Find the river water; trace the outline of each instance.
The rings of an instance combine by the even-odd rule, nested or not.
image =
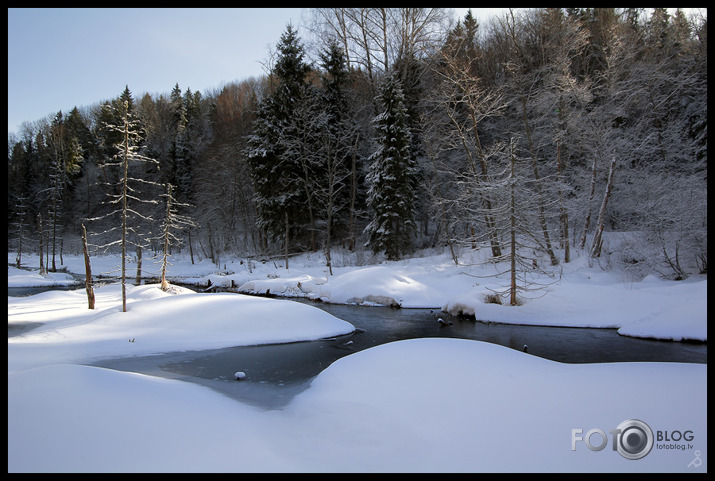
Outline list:
[[[396,340],[430,337],[442,337],[480,340],[523,351],[525,346],[528,354],[567,363],[634,362],[672,362],[707,363],[707,344],[650,340],[620,336],[615,329],[566,328],[487,323],[450,317],[436,310],[334,305],[300,299],[294,301],[310,304],[354,325],[358,330],[349,335],[315,341],[168,353],[159,355],[97,361],[92,365],[184,380],[202,384],[239,400],[267,409],[283,408],[296,394],[308,387],[311,379],[339,358],[364,349]],[[237,382],[234,377],[235,371],[243,371],[247,377]],[[439,318],[451,321],[451,325],[440,324]]]

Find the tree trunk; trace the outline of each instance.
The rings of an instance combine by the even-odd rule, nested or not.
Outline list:
[[[52,263],[51,272],[56,272],[56,262],[55,258],[56,244],[56,236],[57,214],[57,195],[56,189],[58,189],[57,182],[59,181],[55,181],[55,185],[53,191],[53,202],[52,235]]]
[[[21,265],[22,249],[22,245],[23,237],[22,232],[20,232],[19,239],[18,252],[16,258],[16,267],[19,269]]]
[[[498,233],[496,229],[496,224],[491,216],[492,208],[491,200],[485,193],[481,193],[485,208],[485,219],[489,235],[490,243],[493,257],[497,258],[502,256]],[[488,177],[488,172],[487,165],[482,148],[478,131],[478,122],[473,109],[470,112],[472,120],[472,125],[473,133],[479,159],[482,177],[480,182],[486,182]]]
[[[44,247],[43,246],[43,242],[42,221],[41,214],[38,214],[37,218],[37,222],[39,235],[39,259],[40,275],[45,275],[46,271],[44,266],[43,259],[44,252],[43,251]]]
[[[612,159],[608,177],[606,189],[599,213],[597,226],[590,252],[590,257],[596,257],[600,256],[602,243],[602,238],[601,240],[604,224],[605,212],[611,190],[616,161],[615,156]]]
[[[136,248],[137,259],[137,263],[135,283],[136,285],[140,285],[141,283],[142,261],[142,247],[139,245],[137,245]]]
[[[168,192],[167,199],[166,219],[165,223],[164,234],[163,253],[161,275],[161,283],[160,288],[164,291],[168,291],[169,285],[166,279],[166,273],[167,259],[169,252],[169,241],[170,223],[169,221],[171,213],[171,201],[172,187],[170,183],[167,187]]]
[[[585,247],[586,238],[588,230],[590,226],[591,216],[591,205],[595,193],[595,189],[597,169],[597,158],[594,156],[592,167],[591,185],[587,205],[587,209],[588,209],[584,225],[584,227],[579,243],[579,248],[582,249]]]
[[[121,267],[122,305],[122,312],[126,312],[126,244],[127,222],[127,187],[128,173],[129,139],[127,118],[126,110],[124,116],[124,133],[125,137],[124,146],[124,158],[123,160],[124,174],[122,182],[122,226],[121,249],[122,262]]]
[[[188,240],[190,255],[192,265],[194,265],[194,260],[192,244],[191,237],[191,228],[189,228],[188,231]]]
[[[49,244],[50,240],[49,237],[49,233],[48,231],[44,241],[45,245],[45,269],[47,270],[49,267]]]
[[[289,218],[288,213],[286,210],[285,217],[285,244],[284,248],[285,266],[286,270],[290,269],[289,268],[288,252],[289,238]]]
[[[93,289],[93,285],[90,261],[87,245],[87,239],[86,230],[84,224],[82,224],[82,235],[83,249],[85,265],[85,271],[86,275],[85,286],[87,294],[88,302],[88,309],[94,309],[95,302],[95,298]]]
[[[358,134],[355,141],[355,145],[353,149],[351,165],[351,195],[350,202],[349,223],[350,227],[349,240],[349,249],[352,253],[354,249],[356,237],[355,214],[355,206],[357,194],[357,184],[356,163],[357,147],[359,138]]]
[[[570,262],[570,246],[568,230],[568,214],[563,201],[563,194],[560,185],[562,178],[561,144],[557,145],[557,157],[559,185],[558,190],[559,207],[560,211],[561,241],[564,251],[564,262],[566,263]]]
[[[515,161],[512,144],[511,158],[510,163],[511,167],[510,182],[510,251],[510,305],[513,306],[517,305],[516,268],[516,211],[515,188],[516,179],[515,178]]]

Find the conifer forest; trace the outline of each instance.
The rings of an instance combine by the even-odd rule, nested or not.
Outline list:
[[[362,250],[394,261],[425,248],[486,249],[492,258],[517,263],[568,263],[577,252],[600,263],[604,256],[639,275],[654,273],[676,280],[707,271],[707,18],[666,13],[666,9],[552,8],[509,11],[482,26],[471,13],[456,20],[449,9],[426,8],[311,8],[305,27],[287,25],[265,62],[266,75],[237,81],[215,80],[220,87],[202,92],[177,83],[161,94],[140,94],[143,85],[129,85],[114,98],[27,122],[8,137],[8,250],[44,254],[49,271],[59,268],[62,253],[81,253],[83,225],[92,253],[124,251],[140,262],[166,249],[221,264],[226,257],[269,258],[316,251],[330,268],[332,251]],[[623,237],[616,247],[603,241],[606,233]]]

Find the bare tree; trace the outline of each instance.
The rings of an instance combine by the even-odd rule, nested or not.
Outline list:
[[[25,195],[19,193],[14,203],[14,208],[16,212],[16,219],[12,225],[18,240],[18,247],[16,257],[16,267],[20,269],[24,242],[27,235],[26,231],[28,227],[27,222],[28,212],[27,199]]]
[[[378,75],[388,72],[399,58],[423,58],[434,51],[451,21],[449,10],[444,8],[317,8],[312,10],[313,18],[311,29],[325,44],[328,38],[335,38],[344,50],[348,68],[360,67],[366,71],[373,87],[377,86]]]
[[[494,257],[501,257],[501,245],[498,232],[493,221],[491,192],[485,188],[490,175],[488,158],[491,154],[481,141],[480,130],[482,122],[502,114],[508,103],[499,90],[486,87],[474,71],[473,62],[477,59],[469,58],[461,58],[451,55],[449,51],[443,51],[441,69],[436,72],[441,78],[441,88],[435,101],[440,112],[435,111],[432,115],[440,115],[448,119],[450,136],[442,140],[450,141],[453,146],[461,149],[466,165],[463,171],[460,167],[461,176],[469,178],[469,191],[478,197],[484,209],[479,209],[483,216],[492,251]]]
[[[181,244],[181,238],[176,235],[174,231],[186,228],[198,227],[190,217],[178,213],[178,207],[189,207],[189,204],[177,202],[172,195],[173,188],[171,184],[166,184],[166,194],[163,194],[166,200],[166,209],[163,224],[163,233],[162,237],[163,251],[161,266],[161,289],[165,291],[169,290],[169,284],[166,279],[166,273],[170,251],[170,246]]]

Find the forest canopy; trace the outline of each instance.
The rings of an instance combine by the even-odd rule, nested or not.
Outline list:
[[[161,252],[169,191],[176,214],[187,220],[172,233],[172,250],[188,249],[218,264],[223,256],[257,257],[322,251],[330,267],[330,248],[366,249],[393,260],[428,247],[486,248],[495,260],[516,256],[509,248],[518,244],[520,261],[566,263],[576,248],[596,260],[606,257],[639,275],[655,272],[677,280],[707,269],[707,18],[668,13],[666,9],[525,9],[510,11],[482,26],[471,13],[455,21],[447,8],[311,8],[309,25],[301,32],[288,24],[276,47],[265,76],[225,84],[205,93],[176,85],[164,94],[134,96],[143,86],[129,86],[114,99],[29,122],[8,137],[8,251],[42,251],[53,260],[62,250],[80,253],[83,222],[95,251],[119,249],[113,242],[115,199],[122,174],[135,180],[135,224],[128,227],[145,251]],[[153,161],[128,164],[126,175],[113,159],[118,155],[117,113],[123,107],[136,119],[136,155]],[[623,239],[615,249],[603,241],[603,232],[619,233]]]

